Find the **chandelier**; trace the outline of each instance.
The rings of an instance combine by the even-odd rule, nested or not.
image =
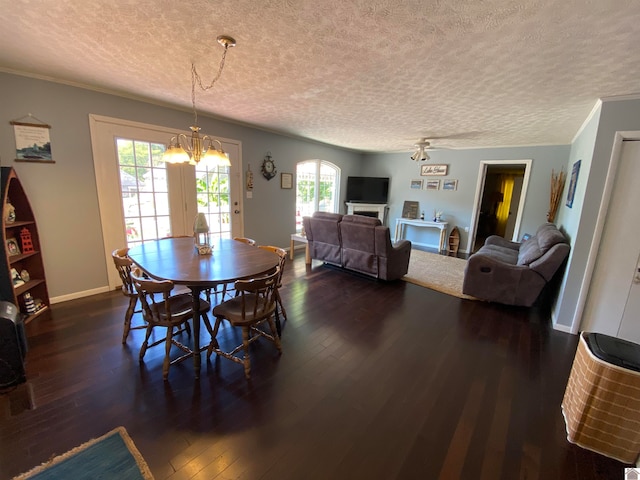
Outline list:
[[[228,49],[236,45],[236,40],[229,36],[221,35],[217,37],[217,41],[224,49],[222,57],[217,74],[208,86],[203,84],[194,64],[191,65],[192,81],[191,97],[194,116],[194,124],[190,127],[191,133],[190,137],[184,134],[178,134],[170,139],[169,145],[163,155],[163,161],[170,163],[188,163],[194,166],[204,161],[207,165],[230,166],[229,156],[223,149],[220,141],[207,135],[200,136],[201,129],[198,125],[198,119],[196,107],[196,82],[203,91],[211,89],[221,76],[223,70]],[[214,145],[215,141],[219,148]]]
[[[413,146],[417,148],[414,154],[410,158],[414,161],[423,161],[430,160],[430,158],[426,151],[426,149],[430,146],[430,142],[425,140],[427,139],[423,138]]]

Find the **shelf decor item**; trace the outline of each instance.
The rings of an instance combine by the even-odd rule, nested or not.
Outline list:
[[[32,314],[36,312],[36,309],[33,297],[31,295],[28,291],[23,296],[24,303],[25,305],[25,309],[27,313]]]
[[[10,256],[20,255],[21,253],[16,239],[14,238],[10,238],[6,240],[6,247],[7,251]]]
[[[17,270],[15,268],[11,268],[11,275],[13,287],[15,288],[24,284],[25,282],[21,277]]]
[[[31,234],[28,228],[25,227],[21,229],[20,235],[22,248],[22,254],[33,253],[34,251],[33,243],[32,241]]]
[[[416,219],[418,217],[418,213],[419,203],[416,201],[405,201],[403,207],[402,218],[412,219]]]
[[[3,210],[3,214],[5,222],[8,224],[14,223],[16,219],[15,207],[11,204],[10,200],[7,200],[7,201],[4,206]]]
[[[20,272],[20,276],[24,282],[29,282],[30,278],[30,276],[29,272],[25,269],[24,269]]]

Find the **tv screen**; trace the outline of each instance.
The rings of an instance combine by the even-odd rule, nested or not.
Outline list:
[[[389,177],[354,177],[350,176],[347,180],[347,187],[346,202],[373,203],[387,203],[388,199]]]

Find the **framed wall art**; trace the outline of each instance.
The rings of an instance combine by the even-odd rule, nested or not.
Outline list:
[[[572,208],[573,203],[575,195],[576,187],[581,164],[581,160],[579,160],[574,163],[572,171],[568,190],[566,206]]]
[[[448,165],[441,164],[437,165],[425,165],[421,166],[421,176],[427,176],[431,175],[436,176],[442,176],[447,175],[448,169]]]
[[[26,162],[55,163],[52,158],[50,137],[49,132],[51,126],[39,120],[29,113],[26,117],[10,121],[14,128],[16,151],[15,161]]]
[[[458,180],[456,179],[457,180],[445,179],[447,180],[443,180],[442,189],[443,190],[453,191],[457,190],[458,184]]]
[[[422,189],[423,185],[423,181],[420,179],[415,179],[411,180],[410,188],[413,189]]]
[[[425,189],[428,190],[439,190],[441,181],[439,179],[437,180],[427,180],[425,185]]]
[[[292,189],[293,185],[293,174],[289,173],[281,173],[281,189]]]
[[[416,219],[418,217],[418,213],[419,203],[416,201],[405,201],[403,207],[402,218],[412,219]]]

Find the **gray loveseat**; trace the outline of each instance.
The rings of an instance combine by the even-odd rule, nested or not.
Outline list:
[[[535,235],[521,243],[512,242],[495,235],[487,238],[483,247],[470,257],[465,269],[463,285],[463,293],[485,300],[511,305],[532,306],[547,283],[551,280],[568,255],[570,247],[564,234],[552,223],[545,223],[538,228]]]
[[[407,274],[411,249],[411,242],[403,240],[394,245],[391,241],[389,228],[382,225],[379,219],[360,215],[345,215],[323,212],[316,212],[310,217],[303,217],[303,223],[308,243],[310,257],[316,259],[351,270],[384,280],[396,280]]]

